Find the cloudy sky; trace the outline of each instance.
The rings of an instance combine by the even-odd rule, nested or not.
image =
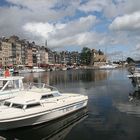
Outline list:
[[[30,41],[35,41],[35,43],[40,45],[44,45],[46,40],[48,47],[58,51],[64,50],[73,51],[80,51],[84,46],[91,48],[100,49],[110,56],[111,59],[126,59],[126,57],[131,57],[135,59],[140,59],[140,0],[0,0],[0,36],[4,36],[8,37],[12,35],[17,35],[22,39],[26,39]]]

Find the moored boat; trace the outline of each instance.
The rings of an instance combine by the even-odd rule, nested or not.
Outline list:
[[[45,84],[35,84],[37,85],[32,84],[26,89],[28,90],[19,91],[24,94],[19,94],[17,97],[4,101],[3,105],[0,106],[0,130],[4,130],[21,127],[26,126],[34,125],[49,121],[60,117],[80,109],[86,106],[87,104],[88,98],[87,96],[78,94],[70,93],[61,94],[57,89],[51,86],[49,86]]]
[[[32,72],[32,70],[28,68],[26,68],[18,70],[18,73],[21,74],[28,73]]]
[[[107,64],[100,66],[99,69],[104,69],[108,70],[109,69],[113,69],[117,68],[117,65],[111,64]]]
[[[43,68],[37,67],[33,67],[31,71],[32,72],[44,72],[45,70]]]

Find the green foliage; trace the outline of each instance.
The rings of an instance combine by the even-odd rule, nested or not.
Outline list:
[[[130,57],[129,56],[126,60],[126,61],[128,64],[133,63],[135,63],[135,61]]]
[[[91,49],[90,49],[86,47],[84,47],[81,52],[80,58],[81,60],[81,64],[88,65],[90,64],[91,58]]]

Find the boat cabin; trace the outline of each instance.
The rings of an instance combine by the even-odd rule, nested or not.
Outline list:
[[[15,98],[4,101],[3,105],[8,107],[22,109],[27,109],[36,107],[41,106],[41,104],[46,102],[48,99],[60,96],[62,95],[57,91],[52,91],[52,92],[40,95],[42,94],[38,93],[35,93],[35,92],[24,95],[26,96],[22,95]]]
[[[5,101],[3,105],[8,107],[20,109],[27,109],[39,106],[41,106],[40,102],[38,102],[26,104],[13,103],[11,102]]]

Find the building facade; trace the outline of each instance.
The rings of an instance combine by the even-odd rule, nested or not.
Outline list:
[[[6,66],[14,65],[13,64],[12,49],[12,44],[10,43],[6,40],[5,40],[1,42],[1,49],[0,53],[2,53],[0,55],[1,65],[5,67]]]
[[[10,38],[0,38],[0,67],[11,66],[24,65],[29,67],[38,66],[46,67],[51,65],[55,66],[54,65],[60,66],[58,65],[80,65],[80,53],[79,53],[75,51],[72,52],[66,51],[59,52],[53,51],[50,49],[46,47],[37,45],[33,42],[31,43],[25,40],[20,40],[19,37],[15,36],[11,36]],[[105,63],[106,61],[106,57],[100,50],[98,51],[94,49],[91,52],[91,65],[97,65],[101,63]]]
[[[107,58],[105,54],[104,56],[104,53],[102,51],[98,50],[98,51],[94,49],[91,51],[91,65],[98,66],[105,64],[107,60],[106,58]]]

